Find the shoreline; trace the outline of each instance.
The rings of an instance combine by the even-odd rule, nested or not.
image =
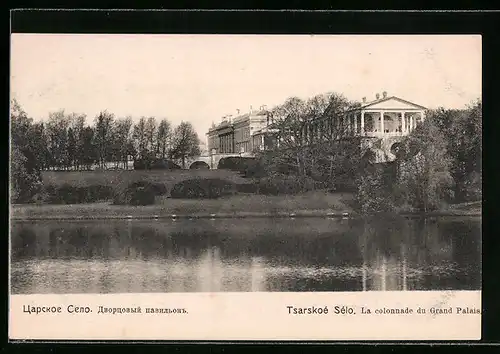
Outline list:
[[[55,215],[20,215],[24,206],[12,206],[10,221],[39,221],[88,220],[182,220],[209,219],[234,219],[257,218],[357,218],[362,216],[349,209],[332,211],[328,209],[321,209],[313,210],[309,209],[299,210],[281,210],[254,212],[248,211],[218,212],[168,213],[159,205],[157,205],[137,213],[137,207],[129,206],[125,207],[121,206],[117,212],[109,213],[109,209],[95,212],[89,215],[82,215],[78,211],[66,210],[62,213],[55,213]],[[408,218],[415,217],[423,218],[428,217],[482,217],[482,209],[477,210],[444,210],[428,212],[402,212],[393,214]],[[37,206],[37,208],[46,209],[50,209],[46,206]]]

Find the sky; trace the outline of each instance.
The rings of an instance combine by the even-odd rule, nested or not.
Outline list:
[[[176,125],[183,121],[190,121],[203,140],[212,122],[218,123],[224,115],[249,112],[251,106],[256,109],[263,105],[271,108],[292,96],[307,98],[321,93],[332,92],[341,93],[351,100],[375,99],[375,94],[384,92],[430,108],[460,108],[481,97],[481,37],[476,35],[417,36],[279,35],[162,35],[12,34],[11,39],[11,97],[16,98],[28,115],[36,119],[47,119],[50,112],[61,110],[86,114],[89,122],[102,110],[107,110],[119,117],[132,116],[135,122],[142,116],[154,116],[160,119],[166,118]]]

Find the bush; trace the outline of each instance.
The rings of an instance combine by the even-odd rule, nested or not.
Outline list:
[[[149,185],[150,183],[152,189],[156,196],[162,196],[167,194],[168,192],[168,190],[165,184],[161,183],[149,182]]]
[[[391,185],[387,185],[387,179],[384,175],[382,169],[374,169],[372,170],[366,170],[364,174],[361,174],[357,180],[358,187],[355,199],[356,203],[355,208],[363,214],[370,214],[382,212],[393,212],[396,208],[395,198],[397,198],[397,196]]]
[[[243,173],[249,168],[255,165],[257,162],[256,158],[250,157],[227,157],[220,159],[217,168],[220,169],[225,169],[238,172]]]
[[[260,194],[269,195],[291,195],[312,190],[314,189],[314,182],[311,178],[307,177],[301,180],[298,176],[280,175],[276,175],[267,177],[260,180],[258,184],[259,192]]]
[[[182,181],[178,183],[171,189],[171,198],[185,198],[194,199],[217,198],[228,195],[231,195],[235,193],[235,185],[231,182],[220,179],[203,179],[191,179]]]
[[[31,198],[31,202],[37,204],[47,204],[51,203],[51,197],[46,191],[42,191],[37,193]]]
[[[166,194],[166,187],[162,184],[146,182],[147,181],[138,181],[130,184],[125,188],[117,191],[114,196],[113,202],[114,204],[137,205],[149,205],[154,204],[156,195]]]
[[[206,163],[202,161],[196,161],[190,165],[189,169],[203,169],[207,170],[210,169],[210,166]]]
[[[263,178],[268,176],[268,174],[265,167],[263,162],[259,160],[255,160],[254,162],[248,164],[246,168],[243,173],[244,178]]]

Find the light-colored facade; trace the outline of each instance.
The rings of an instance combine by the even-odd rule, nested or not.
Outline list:
[[[385,91],[380,97],[377,93],[375,101],[367,102],[364,98],[360,107],[354,109],[347,112],[343,118],[343,123],[346,130],[353,135],[364,137],[362,141],[364,149],[371,149],[375,154],[377,162],[391,161],[395,159],[394,151],[393,147],[405,136],[415,129],[416,126],[425,120],[425,112],[427,108],[405,100],[395,96],[387,96]],[[375,148],[374,144],[377,141],[381,141]]]
[[[233,121],[235,136],[235,144],[236,152],[246,154],[253,153],[255,149],[258,149],[259,145],[255,145],[252,137],[255,133],[268,125],[268,112],[264,110],[260,110],[260,111],[247,114],[234,119]]]
[[[207,134],[208,150],[209,152],[215,149],[216,153],[234,153],[235,150],[234,145],[234,128],[229,118],[225,118],[219,125],[212,126]]]
[[[277,132],[277,130],[272,128],[272,126],[268,125],[255,131],[252,137],[252,144],[254,148],[254,151],[272,150],[276,147],[276,143],[274,137],[273,139],[273,134]]]
[[[253,144],[252,136],[255,132],[260,130],[268,125],[268,112],[264,109],[257,111],[253,111],[233,118],[225,116],[220,124],[212,126],[207,134],[208,151],[217,154],[243,154],[247,155],[252,153],[258,147]]]
[[[419,123],[424,121],[426,108],[421,106],[394,96],[388,97],[384,91],[382,98],[377,94],[375,101],[367,102],[365,98],[360,107],[354,109],[347,112],[343,119],[343,123],[348,132],[363,136],[385,138],[391,136],[404,136],[409,134]]]

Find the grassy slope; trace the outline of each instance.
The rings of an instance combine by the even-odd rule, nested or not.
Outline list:
[[[231,181],[238,184],[250,183],[248,180],[243,178],[236,172],[225,170],[155,170],[148,171],[132,170],[118,170],[116,171],[111,170],[107,171],[93,171],[71,172],[61,172],[45,171],[41,174],[44,185],[53,185],[58,186],[66,183],[78,187],[86,186],[95,184],[115,187],[121,185],[127,185],[133,182],[140,181],[147,181],[160,183],[164,183],[169,191],[176,183],[183,180],[197,178],[219,178]]]
[[[211,200],[188,200],[165,198],[158,198],[155,205],[136,207],[132,206],[112,205],[108,203],[101,203],[66,205],[13,205],[11,211],[13,218],[34,217],[64,218],[71,217],[89,217],[126,216],[130,215],[135,216],[169,215],[174,214],[180,215],[219,214],[237,214],[241,215],[262,214],[274,214],[282,212],[298,212],[306,210],[310,212],[318,211],[325,212],[347,212],[351,210],[346,204],[353,196],[346,193],[329,194],[322,192],[312,192],[301,195],[289,196],[236,195],[229,197]]]
[[[108,202],[70,205],[12,205],[11,214],[14,218],[65,218],[98,216],[103,217],[125,217],[130,215],[144,217],[156,215],[171,215],[227,214],[249,215],[256,214],[274,214],[306,211],[312,214],[330,212],[340,213],[345,212],[353,213],[349,206],[353,196],[348,193],[340,193],[330,194],[322,192],[312,192],[294,196],[280,196],[240,195],[213,200],[183,200],[158,197],[155,205],[141,207],[112,205]],[[249,183],[249,181],[241,177],[235,172],[224,170],[192,170],[154,171],[130,171],[53,172],[47,171],[43,172],[43,180],[44,184],[60,185],[66,183],[78,186],[95,184],[115,186],[126,185],[134,181],[141,180],[164,183],[169,191],[179,181],[194,178],[219,178],[229,180],[235,183]],[[447,209],[429,214],[443,215],[481,215],[481,202],[451,205]]]

